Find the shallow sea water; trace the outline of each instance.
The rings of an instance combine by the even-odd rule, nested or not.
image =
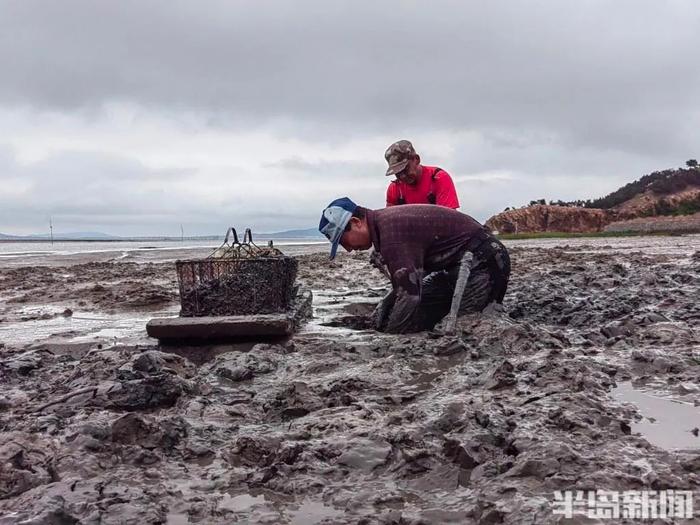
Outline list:
[[[700,449],[700,437],[696,434],[700,428],[700,406],[678,400],[667,398],[639,388],[635,388],[631,382],[620,383],[612,392],[613,397],[620,402],[635,404],[643,418],[639,421],[635,422],[631,425],[633,432],[638,432],[651,443],[668,450],[685,450]]]

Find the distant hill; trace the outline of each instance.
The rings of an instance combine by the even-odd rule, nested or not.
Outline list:
[[[311,228],[307,229],[288,230],[280,232],[272,233],[257,234],[258,237],[274,239],[297,239],[314,238],[325,239],[325,237],[319,232],[317,228]]]
[[[564,232],[592,232],[613,229],[612,224],[642,218],[648,218],[647,224],[653,224],[653,217],[672,216],[692,216],[700,211],[700,169],[696,161],[692,160],[687,163],[688,168],[672,169],[654,172],[634,181],[603,197],[584,201],[550,201],[548,205],[545,199],[532,201],[526,206],[506,210],[490,218],[486,224],[490,229],[504,233],[531,233],[551,231]],[[693,220],[689,222],[687,230],[692,232],[698,223]]]
[[[620,207],[629,201],[643,195],[651,196],[656,201],[670,195],[680,194],[688,190],[693,190],[700,187],[700,168],[696,167],[669,169],[650,173],[634,181],[603,197],[593,199],[572,201],[550,200],[549,205],[572,207],[581,207],[595,209],[612,209]],[[546,199],[541,199],[529,202],[529,206],[547,205]],[[699,210],[682,210],[689,214]],[[659,214],[664,214],[662,209]]]
[[[56,233],[52,236],[54,240],[120,240],[120,237],[100,232],[70,232],[68,233]],[[28,239],[43,240],[47,240],[51,238],[51,234],[31,234],[22,238]]]
[[[585,204],[587,208],[611,209],[619,206],[641,194],[650,194],[654,196],[662,197],[679,193],[689,188],[700,187],[700,170],[696,168],[681,169],[673,170],[672,169],[654,172],[622,187],[607,196],[590,201]]]

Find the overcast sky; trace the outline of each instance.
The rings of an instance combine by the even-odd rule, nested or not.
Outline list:
[[[263,231],[315,227],[322,208],[333,198],[346,195],[368,207],[383,207],[386,187],[384,149],[396,139],[412,140],[425,165],[439,165],[454,177],[463,211],[482,221],[507,206],[522,205],[535,198],[566,199],[599,197],[653,170],[679,166],[700,154],[700,3],[695,0],[387,1],[259,1],[71,1],[0,0],[0,232],[14,234],[45,232],[51,216],[55,232],[100,231],[120,235],[179,235],[181,223],[187,235],[223,233],[228,225]]]

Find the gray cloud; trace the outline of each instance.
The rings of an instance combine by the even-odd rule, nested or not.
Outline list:
[[[342,165],[315,165],[315,171],[305,169],[301,185],[298,174],[288,177],[286,183],[262,172],[228,180],[213,179],[206,185],[206,176],[196,170],[182,169],[153,169],[132,158],[91,152],[62,151],[35,162],[19,163],[10,147],[0,147],[0,233],[32,233],[45,230],[51,216],[58,232],[97,230],[120,235],[179,235],[180,224],[184,224],[189,235],[222,234],[228,226],[251,227],[258,232],[312,227],[317,223],[322,207],[340,193],[354,192],[355,198],[370,205],[382,206],[381,193],[372,174],[365,175],[365,186],[357,180],[346,190],[341,180],[346,168]],[[226,173],[241,173],[238,167],[223,168]],[[327,184],[328,179],[339,181],[333,187]]]
[[[0,58],[5,78],[0,89],[0,101],[71,109],[97,106],[110,100],[127,100],[172,111],[181,108],[203,111],[229,125],[270,122],[280,118],[324,123],[339,130],[348,124],[366,130],[420,125],[438,129],[522,126],[556,130],[586,143],[620,136],[619,127],[667,125],[700,103],[700,71],[692,66],[700,43],[700,10],[694,2],[605,1],[498,2],[371,2],[277,1],[273,5],[257,2],[97,2],[73,0],[55,3],[26,1],[5,3],[0,30]],[[670,147],[660,132],[652,138],[659,147]]]
[[[5,189],[0,195],[0,226],[7,231],[15,230],[17,224],[24,225],[27,233],[33,228],[43,229],[50,217],[54,217],[62,225],[63,231],[92,229],[94,225],[106,226],[123,231],[123,225],[141,224],[172,217],[178,211],[186,196],[166,191],[171,184],[191,174],[183,170],[156,170],[148,168],[136,160],[90,152],[61,152],[34,163],[22,164],[17,162],[10,148],[0,148],[0,181]]]
[[[202,127],[223,133],[263,132],[300,142],[299,153],[285,159],[265,157],[236,171],[250,198],[264,199],[255,205],[234,195],[227,199],[189,193],[165,181],[179,180],[201,185],[209,184],[206,174],[187,165],[166,170],[151,169],[136,154],[78,153],[56,149],[27,169],[0,152],[0,177],[18,191],[17,171],[35,190],[23,186],[27,216],[48,210],[40,196],[51,192],[50,204],[78,217],[102,217],[107,226],[141,221],[162,229],[176,216],[189,218],[205,229],[226,221],[226,214],[248,209],[265,210],[265,222],[271,229],[315,222],[316,209],[339,193],[353,193],[372,205],[381,205],[384,190],[382,145],[372,154],[324,159],[310,152],[319,144],[336,149],[350,141],[436,134],[450,141],[451,153],[416,142],[427,164],[439,164],[456,176],[464,204],[479,218],[530,198],[573,198],[599,196],[647,172],[679,164],[697,155],[700,142],[700,70],[694,65],[700,44],[700,7],[694,0],[548,1],[539,2],[438,0],[427,2],[400,2],[280,0],[274,2],[169,0],[108,2],[23,0],[4,2],[0,19],[0,108],[21,108],[39,118],[47,113],[68,115],[89,125],[109,127],[109,105],[130,104],[143,114],[164,117],[181,132]],[[288,172],[298,183],[285,196],[269,185],[270,173]],[[25,216],[18,207],[11,217],[5,207],[3,225]],[[66,191],[77,184],[86,192],[84,200]],[[219,218],[201,220],[204,210]]]
[[[382,157],[374,162],[346,161],[335,162],[327,161],[309,161],[299,156],[294,156],[271,162],[263,163],[263,167],[283,170],[289,172],[311,176],[320,176],[324,178],[334,177],[350,178],[355,181],[359,178],[371,177],[373,180],[387,168],[385,162]]]

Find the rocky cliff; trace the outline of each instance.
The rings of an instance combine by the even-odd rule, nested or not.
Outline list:
[[[616,213],[609,210],[593,209],[578,207],[569,207],[549,205],[535,205],[530,207],[506,211],[492,217],[485,223],[493,232],[506,233],[557,232],[569,232],[574,233],[597,232],[602,231],[605,226],[616,219]]]
[[[548,232],[585,233],[605,231],[624,231],[627,224],[632,230],[654,231],[654,221],[659,220],[660,231],[666,231],[665,227],[680,228],[685,231],[697,231],[697,220],[685,220],[681,217],[670,221],[667,216],[679,215],[690,216],[700,208],[700,187],[693,185],[672,193],[659,194],[651,190],[644,191],[609,209],[589,208],[580,206],[536,205],[505,211],[490,218],[485,224],[493,231],[503,233],[533,233]],[[641,219],[636,222],[629,222],[637,219]]]

